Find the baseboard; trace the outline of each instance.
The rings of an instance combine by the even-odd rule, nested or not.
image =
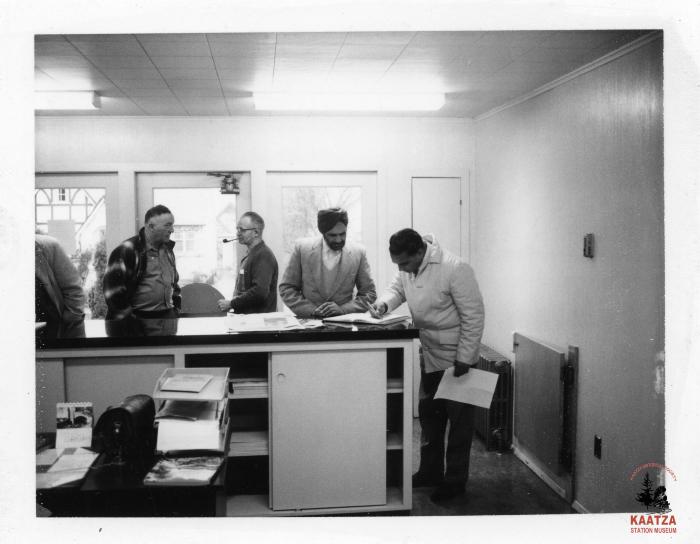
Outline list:
[[[566,491],[559,485],[555,481],[551,479],[547,473],[523,451],[520,447],[516,446],[513,450],[515,456],[519,459],[529,468],[542,480],[556,493],[565,500],[568,500],[566,496]]]

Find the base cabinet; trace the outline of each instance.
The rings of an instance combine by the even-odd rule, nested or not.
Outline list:
[[[386,350],[358,350],[351,352],[299,352],[275,353],[271,355],[270,409],[271,443],[271,484],[270,505],[273,510],[293,510],[387,504],[386,469],[386,438],[387,389]]]

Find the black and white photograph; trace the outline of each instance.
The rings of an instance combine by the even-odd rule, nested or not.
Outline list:
[[[0,507],[27,521],[27,535],[50,535],[57,541],[123,541],[124,522],[133,518],[134,541],[199,541],[214,537],[293,542],[459,542],[476,537],[501,542],[565,539],[569,542],[690,541],[700,535],[695,512],[698,351],[700,60],[699,6],[690,2],[453,2],[173,2],[68,2],[61,14],[50,3],[6,1],[8,17],[1,25],[5,165],[0,165],[5,197],[0,202],[3,292],[9,306],[1,332],[19,376],[2,393],[28,417],[10,434],[13,452],[2,452],[2,466],[12,466],[14,457],[56,449],[57,430],[78,420],[56,408],[90,402],[90,423],[109,413],[89,447],[97,458],[81,480],[40,490],[35,473],[10,471]],[[205,457],[215,468],[199,484],[147,485],[174,454],[186,465]],[[213,375],[225,385],[207,394],[215,415],[166,420],[157,415],[169,398],[195,404]],[[163,396],[162,375],[203,377],[203,386]],[[14,522],[0,522],[0,534],[22,532]]]

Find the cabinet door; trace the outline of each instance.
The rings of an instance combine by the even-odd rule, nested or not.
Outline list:
[[[371,505],[386,504],[386,350],[348,350],[315,352],[273,353],[271,360],[271,507],[275,510]]]

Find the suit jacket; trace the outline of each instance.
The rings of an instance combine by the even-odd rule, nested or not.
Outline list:
[[[420,328],[420,338],[423,355],[424,370],[429,373],[450,368],[455,360],[471,365],[476,364],[484,325],[484,308],[481,294],[473,271],[469,265],[453,254],[441,248],[431,235],[426,235],[427,251],[416,275],[399,271],[390,285],[380,298],[390,311],[407,301],[415,326]]]
[[[279,287],[279,292],[284,303],[299,317],[311,317],[316,307],[327,301],[332,301],[339,305],[343,313],[362,312],[366,309],[362,302],[371,303],[376,299],[376,293],[364,247],[347,242],[343,249],[336,281],[325,298],[321,292],[323,260],[322,256],[323,238],[304,238],[296,242]],[[353,294],[355,287],[357,291],[353,299]]]

